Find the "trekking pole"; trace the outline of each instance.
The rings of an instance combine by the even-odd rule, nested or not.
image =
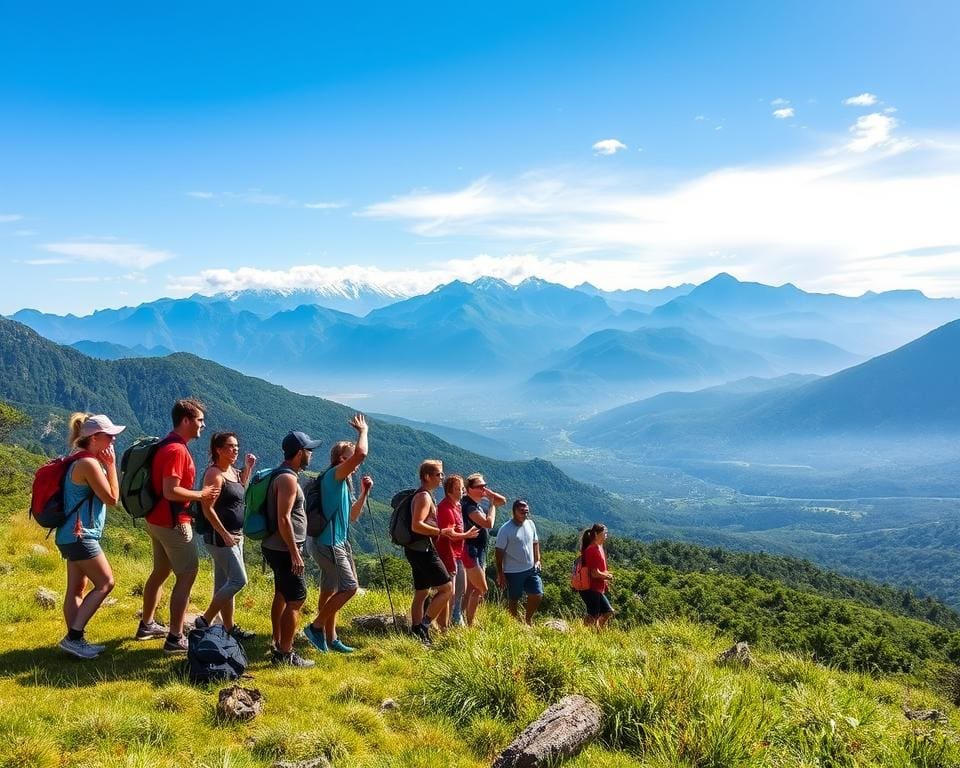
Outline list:
[[[392,600],[392,595],[386,571],[378,535],[372,517],[372,513],[369,501],[369,497],[365,500],[368,519],[375,542],[376,546],[385,588],[386,590],[395,632],[399,630]]]

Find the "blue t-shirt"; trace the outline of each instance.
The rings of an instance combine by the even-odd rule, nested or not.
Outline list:
[[[93,492],[88,485],[75,483],[71,477],[76,466],[70,466],[64,481],[64,508],[68,512],[81,503],[76,513],[69,516],[64,525],[58,528],[55,535],[55,543],[62,545],[75,543],[78,539],[74,532],[78,514],[80,518],[82,538],[99,540],[102,536],[106,518],[106,506]]]
[[[349,479],[336,480],[336,467],[331,467],[324,471],[320,480],[321,484],[321,497],[324,514],[330,522],[320,535],[314,538],[316,543],[329,546],[341,545],[347,540],[351,502],[350,498]]]
[[[518,573],[534,569],[534,543],[538,542],[536,527],[532,520],[525,520],[522,525],[517,525],[511,517],[498,531],[495,544],[496,550],[503,550],[503,573]]]

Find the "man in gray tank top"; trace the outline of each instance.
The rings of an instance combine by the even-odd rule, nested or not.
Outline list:
[[[294,431],[286,435],[282,442],[284,460],[277,469],[267,494],[267,521],[272,532],[261,544],[264,560],[274,572],[275,592],[271,610],[273,640],[272,663],[305,668],[314,666],[315,662],[303,658],[293,651],[293,639],[299,623],[301,609],[306,597],[305,567],[302,550],[306,538],[307,524],[303,492],[298,482],[298,476],[309,464],[313,452],[322,442],[309,438],[304,432]]]

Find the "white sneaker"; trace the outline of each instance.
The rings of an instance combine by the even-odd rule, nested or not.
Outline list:
[[[59,643],[59,647],[64,651],[78,658],[89,660],[97,657],[100,652],[97,647],[87,643],[85,639],[75,640],[69,639],[69,636],[65,636]]]

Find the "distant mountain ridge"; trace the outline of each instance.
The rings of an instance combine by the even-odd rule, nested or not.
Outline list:
[[[98,311],[86,317],[57,316],[24,309],[12,316],[57,343],[104,343],[120,346],[99,348],[104,356],[138,355],[143,348],[186,351],[303,391],[353,392],[358,376],[375,382],[382,392],[447,387],[440,408],[476,393],[478,388],[497,387],[498,399],[513,408],[581,407],[584,414],[671,388],[692,389],[748,375],[830,374],[863,360],[869,354],[885,352],[960,315],[960,302],[952,299],[928,299],[919,292],[900,291],[856,297],[808,293],[790,284],[777,287],[740,281],[723,273],[702,284],[642,292],[603,292],[584,284],[575,290],[534,277],[515,285],[489,276],[471,282],[453,281],[420,295],[398,300],[378,294],[387,304],[372,309],[363,316],[311,303],[271,311],[284,304],[317,297],[312,293],[241,292],[235,295],[160,300],[135,307]],[[637,340],[683,332],[694,337],[669,365]],[[362,295],[364,286],[343,284],[336,288],[341,296]],[[606,338],[606,352],[590,348]],[[377,410],[395,410],[380,401]],[[448,422],[455,409],[441,414]],[[420,413],[425,422],[438,416]],[[647,309],[634,301],[650,301]]]
[[[737,445],[759,440],[784,440],[793,441],[830,436],[868,437],[955,434],[960,426],[960,330],[960,319],[947,324],[898,349],[832,375],[798,385],[773,388],[763,392],[725,397],[720,405],[696,392],[685,396],[687,407],[680,418],[656,408],[657,399],[624,405],[583,422],[573,437],[587,443],[618,441],[623,445],[641,445],[653,435],[661,445],[680,440],[693,445]]]

